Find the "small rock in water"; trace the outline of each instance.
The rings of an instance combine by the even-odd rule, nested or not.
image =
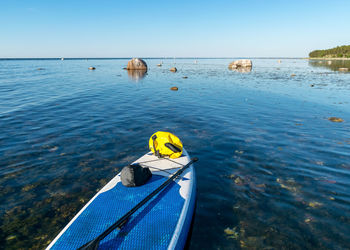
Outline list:
[[[314,84],[310,84],[310,87],[314,87],[315,85]]]
[[[295,77],[297,75],[295,74],[291,74],[291,77]]]
[[[177,68],[175,67],[173,67],[169,69],[171,70],[169,71],[173,72],[177,72]]]
[[[327,119],[330,121],[335,122],[341,122],[345,121],[341,118],[335,117],[331,117]]]
[[[37,70],[44,70],[44,68],[37,68]]]
[[[93,67],[90,67],[87,69],[91,70],[95,70],[97,68]]]
[[[174,87],[176,86],[169,88],[174,91],[177,91],[178,89],[178,87]]]
[[[127,70],[127,68],[125,67],[121,68],[124,70]]]
[[[183,76],[183,79],[187,79],[188,77],[187,76]]]

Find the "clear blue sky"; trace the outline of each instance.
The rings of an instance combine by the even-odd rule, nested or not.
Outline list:
[[[166,1],[129,0],[117,1],[59,0],[32,1],[0,0],[0,57],[160,57],[164,56],[189,57],[266,57],[270,56],[281,57],[304,57],[312,50],[350,44],[350,0],[325,1],[321,0],[270,1],[266,0],[232,1]]]

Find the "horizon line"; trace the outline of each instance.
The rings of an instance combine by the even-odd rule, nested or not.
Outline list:
[[[308,59],[308,57],[246,57],[242,56],[244,57],[4,57],[0,57],[0,60],[84,60],[91,59],[95,60],[102,59],[110,60],[117,59],[130,59],[134,58],[147,59]]]

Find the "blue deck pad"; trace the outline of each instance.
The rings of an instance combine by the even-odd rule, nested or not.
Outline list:
[[[99,249],[167,249],[172,237],[183,207],[184,201],[179,192],[180,186],[173,181],[161,192],[136,212],[122,229],[113,231],[110,235],[100,242]],[[149,181],[144,185],[139,187],[124,187],[120,181],[113,189],[99,195],[82,213],[72,224],[57,241],[51,249],[76,249],[98,236],[100,234],[149,194],[163,183],[167,178],[157,175],[153,175]]]

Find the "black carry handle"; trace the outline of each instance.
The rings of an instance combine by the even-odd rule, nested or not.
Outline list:
[[[179,148],[175,145],[171,143],[168,142],[164,144],[165,146],[171,150],[176,153],[181,152],[181,149]]]
[[[99,246],[100,241],[102,240],[113,231],[117,228],[120,228],[125,225],[131,216],[140,208],[157,194],[170,183],[180,175],[193,163],[199,160],[195,157],[190,161],[176,172],[162,184],[139,203],[116,222],[113,224],[106,230],[97,237],[77,249],[80,250],[97,250]]]
[[[155,143],[156,138],[157,140],[157,136],[155,135],[152,136],[153,143],[153,147],[155,155],[159,158],[163,156],[159,153],[159,150],[156,150]]]

